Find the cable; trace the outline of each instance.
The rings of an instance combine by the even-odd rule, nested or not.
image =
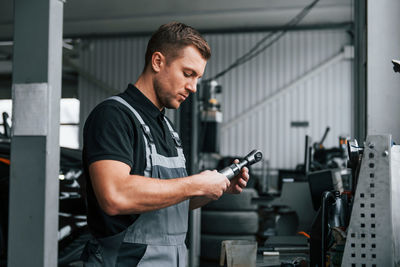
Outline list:
[[[257,51],[254,51],[265,41],[274,35],[279,31],[275,31],[269,34],[262,39],[248,52],[246,54],[239,58],[225,70],[222,71],[216,75],[215,75],[213,79],[219,78],[232,69],[250,60],[265,50],[282,37],[287,31],[289,27],[292,27],[297,25],[309,12],[315,5],[319,0],[316,0],[307,6],[297,15],[290,21],[284,26],[284,30],[281,31],[272,41],[265,45]]]
[[[308,6],[306,7],[297,15],[290,21],[284,26],[284,30],[282,30],[282,33],[285,33],[288,29],[290,27],[296,26],[308,13],[319,0],[316,0]],[[246,54],[237,60],[240,62],[244,57],[246,60],[246,56],[247,56],[252,53],[252,51],[256,49],[259,46],[266,40],[278,32],[279,31],[274,31],[266,36],[262,39]],[[261,52],[260,50],[264,50],[266,46],[263,46],[257,53]],[[274,38],[273,42],[278,39],[281,37],[275,39]],[[272,42],[267,45],[269,47]],[[251,58],[253,57],[252,55]]]
[[[290,28],[300,23],[302,19],[306,16],[317,3],[320,0],[315,0],[307,6],[298,14],[286,24],[284,25],[284,29],[280,31],[274,31],[270,33],[264,37],[259,41],[246,53],[225,69],[218,73],[213,77],[206,80],[207,81],[213,80],[218,78],[224,75],[231,70],[239,66],[252,59],[271,46],[281,38],[288,30]],[[270,42],[259,48],[264,42],[274,36],[276,35]]]

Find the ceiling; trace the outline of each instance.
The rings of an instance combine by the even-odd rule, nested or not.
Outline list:
[[[171,21],[180,21],[192,26],[203,32],[215,32],[259,30],[283,26],[314,0],[199,0],[195,1],[181,0],[107,0],[46,0],[50,1],[64,1],[64,15],[63,32],[65,38],[76,37],[109,36],[149,34],[162,24]],[[0,98],[10,98],[11,79],[12,75],[13,5],[15,0],[0,0]],[[343,24],[353,22],[353,0],[320,0],[299,25],[309,27]],[[76,73],[69,71],[68,67],[63,66],[63,97],[76,97],[77,77]],[[28,3],[31,5],[41,3],[37,1]]]
[[[283,25],[313,0],[199,0],[195,1],[179,0],[148,0],[144,1],[132,0],[118,0],[114,1],[100,0],[66,0],[64,7],[64,37],[80,37],[87,36],[132,34],[147,33],[154,31],[159,25],[174,20],[183,22],[203,31],[209,31],[242,30],[258,28],[277,27]],[[306,18],[302,21],[302,25],[334,24],[351,22],[353,17],[352,12],[353,0],[320,0]],[[0,7],[0,40],[12,40],[13,30],[13,0],[1,0]]]

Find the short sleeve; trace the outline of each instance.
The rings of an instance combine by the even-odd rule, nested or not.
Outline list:
[[[134,125],[127,113],[124,110],[113,103],[111,104],[103,103],[94,110],[87,120],[84,129],[84,151],[88,165],[99,160],[115,160],[123,162],[133,168],[133,147],[135,139],[134,138]]]

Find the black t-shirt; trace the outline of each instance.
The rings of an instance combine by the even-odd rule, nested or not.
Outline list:
[[[89,165],[94,162],[100,160],[116,160],[128,164],[131,168],[130,174],[143,175],[146,161],[145,153],[145,144],[142,130],[139,122],[134,115],[131,110],[115,100],[108,100],[97,105],[86,120],[83,133],[83,162],[87,185],[88,222],[89,228],[94,236],[98,238],[109,236],[123,231],[137,219],[138,214],[110,216],[103,212],[98,203],[90,181],[88,169]],[[145,122],[150,128],[153,137],[157,152],[162,155],[169,157],[177,156],[176,148],[168,127],[164,120],[164,110],[160,111],[154,104],[133,85],[129,84],[127,90],[119,95],[133,107],[135,108]]]

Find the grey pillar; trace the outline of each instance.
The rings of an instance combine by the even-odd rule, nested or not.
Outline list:
[[[199,172],[198,159],[198,148],[199,116],[199,109],[197,95],[192,94],[181,106],[179,110],[180,111],[179,122],[180,135],[186,159],[187,170],[189,175],[195,174]],[[200,230],[201,222],[201,213],[200,209],[195,209],[197,210],[190,211],[188,236],[189,248],[188,262],[190,267],[198,267],[200,258],[200,238],[201,228]]]
[[[59,189],[58,173],[59,169],[59,105],[61,93],[62,41],[63,2],[59,0],[14,0],[14,47],[13,70],[13,122],[11,150],[10,197],[8,256],[8,266],[57,266],[58,199]]]
[[[357,140],[365,140],[367,128],[367,82],[366,84],[367,76],[367,63],[366,65],[367,57],[367,5],[366,0],[356,0],[354,3],[354,45],[355,49],[354,66],[354,85],[353,106],[354,114],[352,123],[354,136]]]
[[[373,1],[367,1],[367,34],[368,38],[367,59],[367,70],[368,106],[367,110],[368,114],[368,135],[384,133],[392,134],[393,141],[399,142],[400,138],[400,125],[398,117],[400,113],[400,74],[393,71],[391,59],[400,59],[400,32],[399,28],[400,22],[400,18],[399,14],[400,8],[400,0],[387,0]]]
[[[200,257],[201,235],[201,210],[199,207],[198,209],[190,211],[189,222],[189,239],[190,243],[189,258],[189,267],[196,267],[200,266]],[[199,172],[199,148],[198,150],[199,142],[199,134],[200,130],[199,123],[199,108],[198,95],[192,95],[191,110],[191,127],[192,131],[191,140],[190,170],[191,175]]]

